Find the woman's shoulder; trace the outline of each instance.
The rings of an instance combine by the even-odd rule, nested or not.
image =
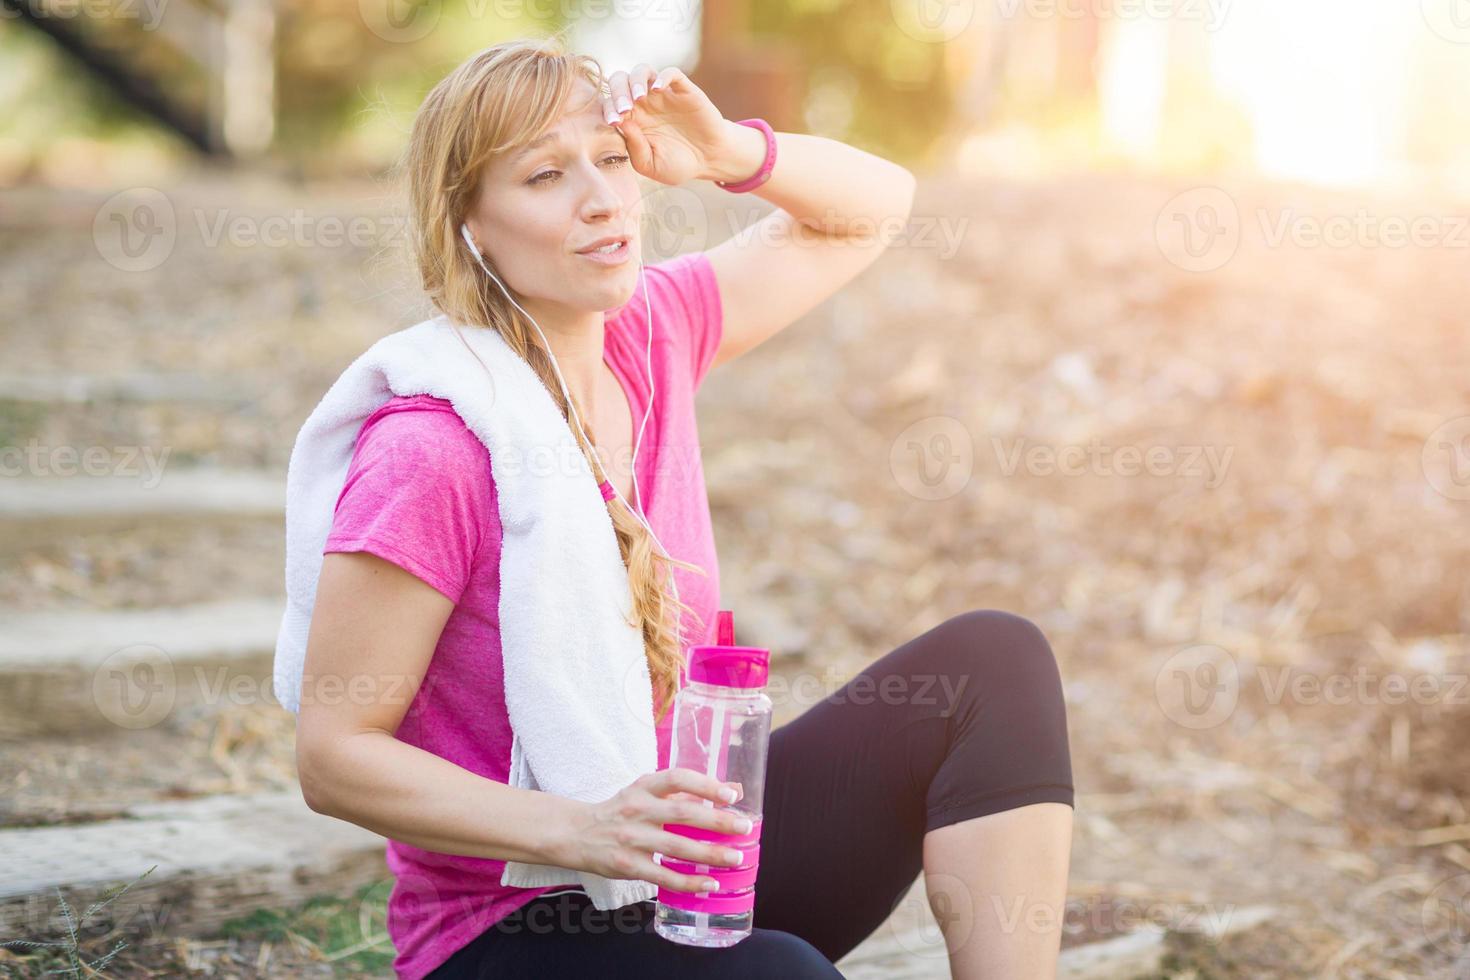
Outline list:
[[[655,353],[665,347],[669,354],[665,367],[683,373],[697,390],[711,366],[723,334],[723,308],[717,281],[708,254],[703,251],[692,251],[644,267],[642,281],[630,300],[613,314],[609,321],[629,340],[628,350],[615,352],[629,356],[636,347],[638,369],[641,373],[646,330],[646,306],[652,309],[655,326]]]
[[[393,396],[367,417],[359,431],[357,453],[391,465],[408,475],[419,469],[419,475],[453,479],[467,479],[493,492],[488,449],[468,427],[448,400],[429,395]]]

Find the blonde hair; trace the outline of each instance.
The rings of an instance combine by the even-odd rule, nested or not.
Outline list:
[[[496,330],[537,373],[564,417],[570,418],[567,399],[556,379],[550,356],[530,323],[480,269],[459,230],[477,195],[483,167],[493,159],[538,137],[558,119],[579,80],[587,80],[600,95],[608,91],[600,64],[591,56],[568,52],[560,34],[501,42],[472,55],[433,87],[417,112],[400,170],[406,174],[408,195],[408,237],[423,289],[434,306],[458,323]],[[607,503],[622,558],[628,570],[632,604],[630,625],[640,627],[655,694],[655,717],[661,719],[676,693],[683,656],[678,628],[681,612],[694,612],[667,589],[675,565],[706,574],[700,566],[661,555],[640,519],[616,496]],[[573,427],[573,435],[595,474],[604,472],[591,444]],[[577,415],[586,422],[587,413],[577,404]]]

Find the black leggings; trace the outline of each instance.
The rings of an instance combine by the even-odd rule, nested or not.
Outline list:
[[[1054,656],[1041,631],[1027,619],[1000,610],[975,610],[955,616],[885,655],[771,735],[753,933],[732,947],[713,949],[668,942],[653,931],[653,900],[599,912],[581,890],[538,896],[459,950],[428,979],[593,976],[616,980],[658,980],[662,978],[841,978],[833,964],[886,921],[922,869],[922,843],[925,832],[968,819],[1040,802],[1074,803],[1063,693]],[[787,690],[798,699],[804,690],[795,682]],[[821,692],[820,678],[807,683]]]

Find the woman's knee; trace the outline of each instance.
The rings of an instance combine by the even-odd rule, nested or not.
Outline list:
[[[756,928],[750,936],[733,948],[746,954],[738,965],[741,977],[778,977],[788,980],[839,980],[843,976],[827,957],[808,941],[793,933],[779,930]],[[733,959],[727,958],[727,962],[734,967]]]
[[[1042,697],[1061,697],[1060,674],[1054,652],[1043,631],[1028,618],[1005,610],[980,608],[955,615],[936,629],[939,642],[932,644],[946,669],[959,676],[975,678],[991,689],[1000,688],[1017,693],[1027,692]]]
[[[841,980],[842,975],[829,959],[803,937],[777,929],[755,928],[752,933],[730,948],[717,951],[695,951],[689,975],[706,980],[746,980],[750,977],[780,977],[784,980]]]

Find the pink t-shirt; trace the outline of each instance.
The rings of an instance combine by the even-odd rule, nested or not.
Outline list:
[[[369,552],[406,569],[455,602],[420,688],[395,736],[488,779],[508,782],[512,738],[504,697],[499,616],[501,530],[491,455],[445,400],[423,395],[392,398],[362,426],[324,552]],[[712,362],[722,335],[722,307],[713,271],[704,252],[693,252],[643,269],[656,326],[651,362],[658,397],[644,433],[636,468],[647,520],[672,556],[704,567],[708,577],[675,568],[680,595],[703,621],[685,617],[685,639],[696,644],[711,638],[719,596],[718,565],[699,448],[694,395]],[[568,887],[515,888],[499,884],[505,861],[430,852],[390,839],[385,856],[395,878],[388,909],[388,929],[397,952],[394,971],[407,980],[419,980],[501,918],[543,892]],[[630,398],[635,436],[648,404],[645,297],[641,285],[628,304],[606,313],[604,356]],[[668,766],[670,712],[656,728],[659,768]]]

